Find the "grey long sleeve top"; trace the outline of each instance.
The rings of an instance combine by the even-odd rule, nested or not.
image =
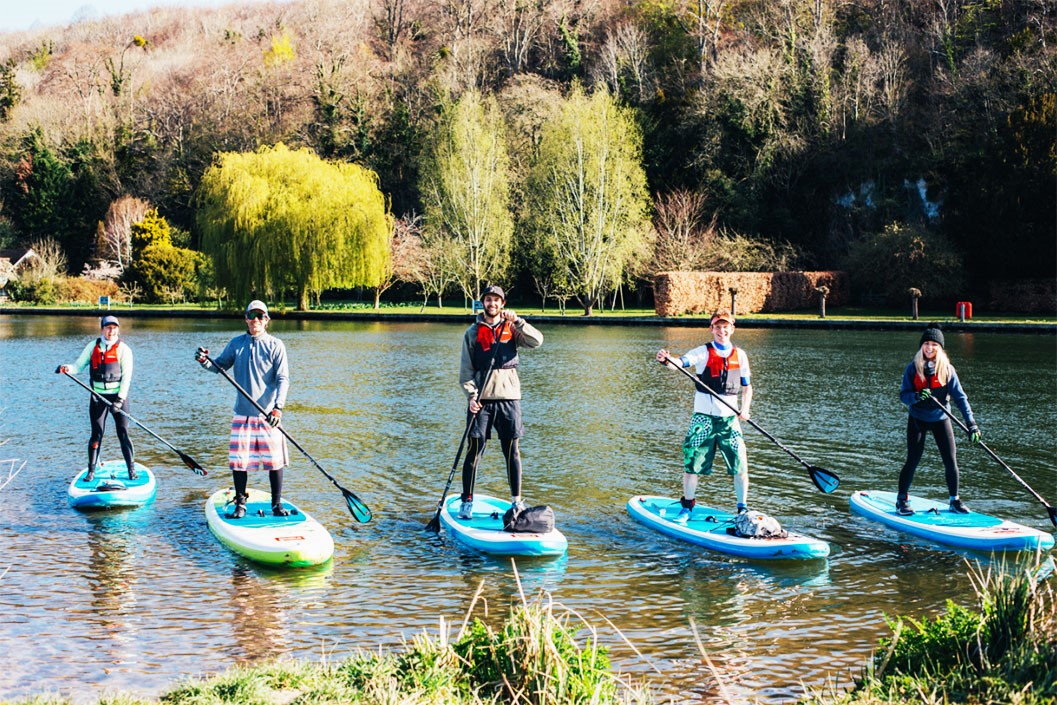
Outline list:
[[[244,389],[269,413],[273,407],[282,409],[285,404],[290,382],[286,350],[283,342],[265,332],[255,338],[246,333],[232,339],[221,353],[213,359],[220,368],[231,371],[234,379]],[[241,394],[237,394],[233,411],[236,416],[257,416],[260,412]],[[210,365],[210,371],[219,372]]]

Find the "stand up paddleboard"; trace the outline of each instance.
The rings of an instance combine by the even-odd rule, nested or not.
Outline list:
[[[635,496],[627,502],[627,511],[635,520],[665,535],[727,554],[741,557],[759,559],[814,559],[829,556],[830,548],[827,542],[792,532],[783,538],[747,538],[734,533],[736,515],[698,504],[694,508],[691,517],[684,525],[674,521],[681,508],[678,499],[658,496]]]
[[[229,488],[215,492],[206,502],[205,511],[208,528],[223,544],[236,553],[259,563],[276,566],[303,567],[321,564],[332,558],[334,547],[333,539],[325,527],[291,503],[283,499],[282,506],[290,512],[289,517],[272,516],[270,493],[255,489],[249,489],[245,516],[239,519],[229,518],[234,508],[234,490]]]
[[[124,460],[114,460],[101,463],[97,467],[92,481],[85,481],[87,468],[78,472],[69,485],[67,493],[70,505],[75,508],[85,510],[98,510],[141,506],[152,502],[156,495],[156,478],[148,468],[138,462],[134,464],[138,476],[137,480],[130,480]]]
[[[915,513],[908,516],[900,516],[895,509],[896,493],[881,491],[857,491],[850,496],[850,504],[853,511],[894,529],[950,546],[988,552],[994,551],[1047,550],[1054,546],[1054,537],[1044,532],[992,516],[975,512],[961,514],[949,512],[948,504],[912,496],[908,498]]]
[[[530,556],[551,556],[564,554],[567,550],[567,539],[557,528],[545,534],[517,533],[503,531],[503,516],[512,503],[477,493],[473,499],[473,518],[466,520],[457,518],[462,498],[457,493],[447,499],[440,514],[441,521],[458,541],[477,550],[495,555]]]

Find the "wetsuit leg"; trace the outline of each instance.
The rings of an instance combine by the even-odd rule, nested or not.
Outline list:
[[[90,400],[89,413],[91,432],[88,447],[88,464],[89,474],[93,473],[98,463],[101,443],[104,433],[109,407],[93,395]]]
[[[136,474],[134,462],[134,446],[129,433],[130,422],[128,415],[121,413],[112,413],[115,420],[115,427],[124,460],[131,479],[135,479]],[[126,399],[123,411],[129,411],[129,401]],[[116,400],[116,395],[112,398]]]
[[[279,469],[269,471],[269,480],[271,492],[271,501],[273,512],[278,508],[281,508],[281,501],[283,481],[283,469]]]
[[[232,471],[233,485],[237,496],[247,496],[248,475],[247,471]]]
[[[500,441],[506,464],[507,474],[512,497],[521,497],[522,477],[522,467],[519,449],[519,442],[517,438],[503,439],[501,437]]]
[[[486,439],[470,437],[467,442],[467,448],[462,470],[462,497],[463,501],[467,501],[473,494],[479,461],[484,449]]]
[[[945,478],[950,496],[957,497],[959,492],[959,470],[956,458],[956,447],[952,424],[946,417],[942,422],[932,424],[932,432],[945,469]]]
[[[899,474],[897,497],[902,498],[907,497],[918,465],[923,453],[927,428],[924,423],[908,416],[907,429],[907,459]]]

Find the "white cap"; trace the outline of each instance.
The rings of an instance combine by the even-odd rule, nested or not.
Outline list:
[[[268,310],[267,305],[263,302],[259,300],[252,300],[247,306],[245,310],[245,314],[248,315],[252,311],[262,311],[266,315],[268,315]]]

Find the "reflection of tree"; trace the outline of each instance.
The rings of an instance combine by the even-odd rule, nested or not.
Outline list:
[[[287,646],[285,638],[285,614],[280,602],[280,596],[273,586],[259,577],[253,570],[241,565],[234,565],[232,572],[232,605],[234,611],[231,622],[231,632],[233,640],[239,647],[238,660],[253,662],[270,659],[283,652]]]

